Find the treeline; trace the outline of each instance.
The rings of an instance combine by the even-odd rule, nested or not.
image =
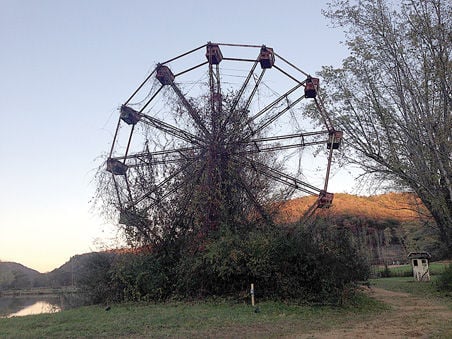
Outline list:
[[[85,269],[92,258],[97,256],[98,254],[94,252],[74,256],[66,263],[60,267],[48,273],[42,273],[17,263],[9,262],[0,262],[0,290],[6,290],[25,289],[45,287],[55,288],[69,286],[76,286],[77,284],[78,277],[83,276]],[[114,256],[114,253],[106,254],[107,255]]]
[[[213,297],[230,297],[236,299],[247,298],[251,282],[255,285],[256,297],[268,299],[295,299],[307,302],[340,304],[353,289],[355,282],[368,279],[369,266],[357,247],[349,230],[331,228],[327,223],[321,223],[310,229],[277,227],[261,229],[243,228],[238,232],[224,225],[213,235],[199,243],[194,237],[185,237],[181,239],[170,239],[171,243],[164,243],[145,252],[124,254],[113,256],[108,253],[101,253],[91,258],[84,275],[78,282],[95,303],[145,300],[152,301],[161,301],[171,299],[193,299]]]
[[[23,289],[41,286],[40,279],[42,276],[39,272],[26,267],[20,264],[11,262],[0,262],[0,290],[13,289]]]

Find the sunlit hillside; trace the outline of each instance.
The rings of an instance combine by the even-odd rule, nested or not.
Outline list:
[[[425,209],[418,199],[411,194],[407,193],[390,193],[381,195],[365,197],[367,196],[358,196],[346,194],[335,194],[333,206],[326,211],[321,212],[326,215],[341,216],[347,215],[352,216],[360,216],[372,219],[394,219],[402,222],[417,221],[419,218],[418,210],[425,215]],[[297,199],[291,200],[282,205],[279,217],[279,221],[285,223],[292,223],[298,221],[312,204],[316,201],[316,197],[303,197]]]
[[[371,262],[377,264],[399,262],[405,262],[409,252],[422,250],[431,252],[433,256],[440,256],[438,239],[433,227],[434,223],[421,203],[415,195],[407,193],[389,193],[387,194],[366,197],[346,194],[336,194],[331,208],[316,211],[317,215],[323,217],[326,223],[332,227],[348,229],[352,232]],[[302,197],[282,204],[278,217],[278,222],[282,224],[293,224],[305,220],[303,216],[310,206],[315,203],[317,197]]]

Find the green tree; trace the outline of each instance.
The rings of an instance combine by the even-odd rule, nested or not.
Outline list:
[[[444,0],[408,0],[401,2],[382,0],[342,1],[338,0],[331,3],[325,14],[334,23],[342,27],[346,34],[346,43],[351,55],[344,60],[341,68],[325,67],[321,72],[326,84],[324,88],[336,114],[335,119],[346,134],[346,144],[351,150],[347,160],[361,166],[367,174],[398,189],[414,191],[420,198],[435,221],[441,241],[450,255],[452,251],[452,63],[452,2]]]

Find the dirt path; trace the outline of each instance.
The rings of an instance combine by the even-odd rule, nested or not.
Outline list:
[[[378,288],[372,288],[369,293],[373,297],[391,306],[391,310],[382,314],[375,316],[370,322],[356,322],[344,324],[339,328],[325,333],[314,333],[304,334],[296,337],[303,338],[430,338],[434,337],[447,338],[452,338],[452,310],[431,300],[415,297],[410,294],[399,292],[393,292]]]

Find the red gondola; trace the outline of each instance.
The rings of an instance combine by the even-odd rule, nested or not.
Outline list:
[[[319,80],[318,78],[314,78],[309,76],[306,81],[305,84],[305,97],[308,98],[315,98],[317,94],[319,87]]]
[[[168,67],[163,65],[158,65],[160,66],[157,66],[156,78],[159,80],[162,85],[171,85],[173,82],[175,78],[174,75]]]
[[[327,208],[331,207],[334,196],[334,194],[332,193],[326,192],[325,190],[321,190],[318,197],[317,204],[318,208]]]
[[[222,61],[223,57],[222,53],[218,45],[216,44],[214,44],[208,43],[206,47],[206,57],[209,63],[212,64],[218,64]]]
[[[275,58],[274,54],[273,49],[265,46],[262,46],[259,57],[259,61],[261,66],[263,69],[267,69],[271,68],[274,64],[275,62]]]
[[[122,105],[120,111],[120,118],[129,125],[135,125],[140,119],[141,118],[140,113],[129,107],[125,105]]]
[[[109,158],[107,161],[107,171],[115,175],[125,175],[128,169],[128,166],[117,159]]]
[[[341,131],[334,131],[329,134],[329,140],[327,143],[327,149],[331,149],[331,145],[333,148],[334,149],[339,149],[339,147],[340,147],[343,135],[343,132]]]

